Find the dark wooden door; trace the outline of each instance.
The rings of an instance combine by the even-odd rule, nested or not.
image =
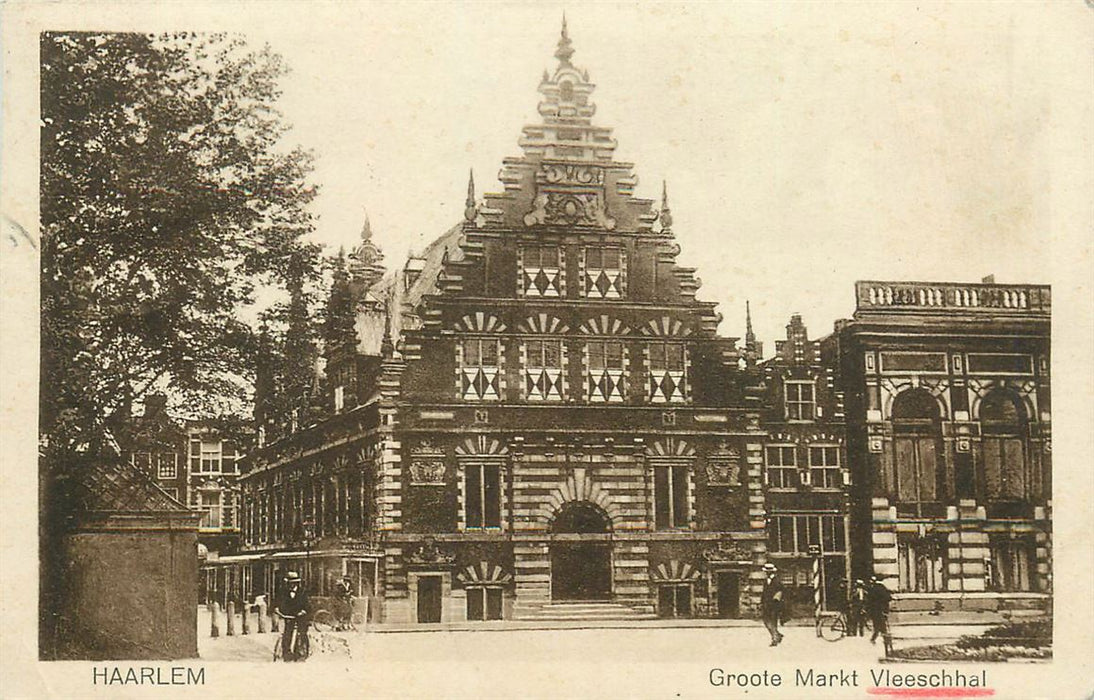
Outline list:
[[[609,599],[611,594],[611,557],[610,544],[578,542],[566,542],[551,545],[551,566],[552,598],[558,600],[600,600]]]
[[[418,623],[436,623],[441,621],[441,576],[430,575],[418,577],[417,609]]]
[[[736,572],[722,571],[716,573],[716,593],[719,618],[738,618],[740,614],[740,574]]]

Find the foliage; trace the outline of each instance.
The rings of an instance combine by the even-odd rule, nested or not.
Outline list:
[[[307,153],[281,146],[287,127],[274,107],[285,66],[272,51],[249,51],[241,39],[221,34],[154,36],[138,34],[64,32],[41,35],[42,404],[41,432],[56,463],[75,453],[102,454],[108,451],[107,438],[127,420],[131,404],[158,386],[186,395],[197,409],[221,397],[243,394],[255,347],[254,336],[237,311],[253,300],[256,285],[302,286],[317,276],[317,248],[301,241],[313,224],[306,206],[316,191],[307,181],[312,161]]]
[[[1038,618],[1030,620],[1005,623],[988,629],[978,636],[964,635],[954,643],[919,646],[899,649],[892,654],[894,658],[912,660],[997,662],[1009,659],[1052,659],[1052,618]]]

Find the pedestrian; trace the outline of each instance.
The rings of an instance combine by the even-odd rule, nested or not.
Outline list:
[[[765,576],[761,600],[761,616],[764,624],[771,636],[770,646],[776,646],[782,641],[783,636],[777,629],[784,613],[785,593],[782,583],[778,580],[777,567],[770,563],[763,565]]]
[[[866,614],[865,607],[867,595],[867,590],[863,579],[856,579],[852,587],[850,594],[848,622],[849,626],[849,636],[862,636],[864,632]]]
[[[307,593],[304,589],[300,575],[294,571],[290,571],[286,574],[282,593],[276,602],[275,611],[284,621],[284,629],[282,635],[282,658],[286,661],[303,661],[307,655],[307,639],[309,604]],[[294,631],[303,648],[294,645]],[[300,648],[301,653],[297,653]]]
[[[871,578],[870,586],[867,591],[865,606],[874,628],[870,643],[876,643],[877,636],[881,635],[887,657],[892,651],[892,639],[888,621],[892,597],[891,593],[879,577],[876,575]]]

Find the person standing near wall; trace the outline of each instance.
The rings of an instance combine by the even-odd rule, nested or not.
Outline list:
[[[782,641],[783,635],[777,629],[782,618],[785,601],[785,593],[782,583],[778,580],[777,569],[772,563],[766,563],[763,568],[765,577],[761,600],[761,616],[765,626],[771,635],[770,646],[776,646]]]

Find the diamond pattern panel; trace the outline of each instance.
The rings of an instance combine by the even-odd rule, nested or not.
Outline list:
[[[591,298],[617,299],[622,297],[622,278],[621,271],[617,269],[601,270],[592,269],[586,272],[586,286],[587,296]]]
[[[684,390],[684,373],[679,371],[651,371],[649,375],[649,395],[651,403],[676,403],[685,401]]]
[[[606,369],[589,371],[589,401],[594,402],[623,402],[623,371],[618,369]]]
[[[523,274],[523,283],[525,295],[531,297],[557,297],[561,296],[560,272],[559,268],[525,268]]]
[[[562,374],[560,369],[530,369],[525,372],[526,397],[530,400],[537,401],[562,401]]]
[[[483,367],[481,368],[466,368],[461,371],[461,395],[464,400],[498,400],[500,396],[500,387],[497,367]]]

